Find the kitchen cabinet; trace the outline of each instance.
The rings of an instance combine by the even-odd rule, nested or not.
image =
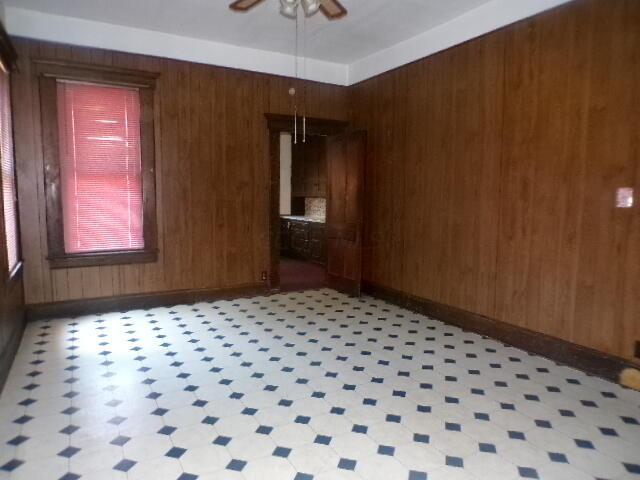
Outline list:
[[[286,254],[290,249],[291,244],[290,241],[290,221],[281,217],[280,232],[280,251],[282,255]]]
[[[325,234],[326,230],[324,224],[316,224],[312,223],[309,227],[309,257],[311,261],[324,264],[326,263],[326,247]]]
[[[322,264],[326,264],[326,253],[325,224],[302,219],[281,218],[281,255],[307,261],[311,261]]]
[[[294,256],[303,259],[307,259],[309,256],[309,224],[305,222],[292,221],[290,229],[290,249]]]
[[[325,137],[317,137],[310,136],[305,143],[300,141],[292,146],[292,196],[303,197],[326,197],[326,162]]]

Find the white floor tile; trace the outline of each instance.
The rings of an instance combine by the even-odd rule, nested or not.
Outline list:
[[[197,478],[201,480],[300,479],[468,480],[537,478],[542,480],[623,479],[640,478],[640,394],[480,336],[367,297],[354,299],[328,289],[280,295],[34,322],[29,324],[0,400],[0,478],[57,480],[68,472],[93,480]]]

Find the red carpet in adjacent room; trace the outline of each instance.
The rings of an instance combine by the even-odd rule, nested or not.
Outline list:
[[[320,288],[326,286],[327,282],[327,277],[325,267],[321,265],[282,257],[280,261],[280,283],[281,291],[294,291],[307,289]]]

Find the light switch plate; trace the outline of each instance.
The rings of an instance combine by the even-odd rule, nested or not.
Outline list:
[[[616,208],[632,208],[634,204],[634,189],[629,187],[623,187],[617,189],[616,194]]]

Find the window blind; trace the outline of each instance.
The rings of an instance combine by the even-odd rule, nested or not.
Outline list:
[[[57,84],[62,206],[63,214],[65,252],[71,254],[93,252],[144,249],[143,227],[143,205],[140,136],[140,102],[138,90],[133,88],[106,86],[72,82],[59,80]]]
[[[7,253],[8,268],[11,272],[19,262],[19,244],[16,185],[11,112],[10,89],[10,76],[6,71],[0,71],[0,144],[2,184],[3,206]]]

